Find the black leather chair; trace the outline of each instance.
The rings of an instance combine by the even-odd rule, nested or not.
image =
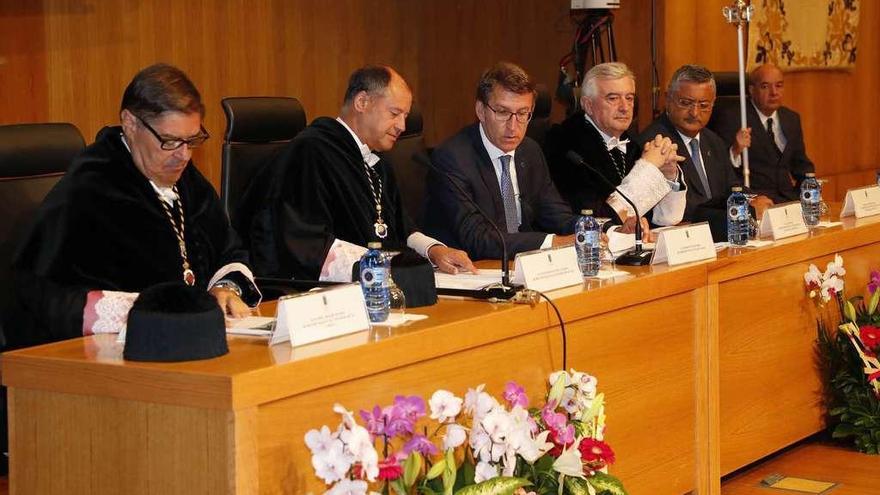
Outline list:
[[[716,99],[712,115],[707,126],[711,129],[717,131],[717,116],[726,113],[727,109],[733,107],[738,108],[739,104],[739,79],[738,72],[715,72],[714,75],[716,86]],[[748,84],[748,79],[745,83]]]
[[[288,97],[228,97],[221,101],[227,120],[227,125],[222,154],[221,189],[221,200],[231,221],[235,225],[236,208],[241,197],[257,170],[274,154],[306,127],[306,116],[304,108],[297,99]]]
[[[406,128],[391,150],[383,153],[383,157],[391,163],[402,198],[403,205],[412,220],[421,228],[424,215],[424,198],[427,173],[429,169],[429,153],[424,141],[422,116],[419,110],[414,104],[406,120]]]
[[[83,150],[85,144],[82,135],[74,125],[65,123],[21,124],[0,126],[0,308],[5,308],[12,290],[10,271],[11,262],[19,243],[28,230],[35,212],[49,191],[66,171],[73,158]],[[2,320],[0,320],[0,332],[2,332]]]
[[[543,147],[545,143],[545,139],[547,132],[552,125],[550,117],[552,106],[552,99],[549,91],[546,85],[537,83],[536,88],[537,93],[535,103],[535,107],[532,118],[527,127],[526,135],[536,141]]]

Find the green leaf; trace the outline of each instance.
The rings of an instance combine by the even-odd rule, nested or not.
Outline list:
[[[620,495],[628,495],[622,483],[619,479],[611,475],[599,472],[598,471],[595,475],[587,479],[587,480],[599,494]]]
[[[880,290],[875,290],[870,299],[867,310],[869,316],[875,315],[874,313],[880,300]]]
[[[455,493],[455,495],[512,495],[515,490],[520,487],[527,486],[531,484],[529,480],[523,478],[505,477],[498,477],[465,487]]]
[[[431,480],[439,476],[444,472],[446,465],[446,461],[444,457],[434,464],[429,470],[426,476],[426,480]]]
[[[844,305],[844,314],[848,321],[855,322],[856,320],[856,311],[854,305],[850,301],[846,301]]]
[[[853,425],[848,423],[839,423],[835,428],[832,434],[832,438],[844,438],[855,435],[855,429]]]
[[[452,495],[456,478],[457,469],[455,463],[454,453],[453,449],[449,449],[446,451],[445,462],[445,466],[442,478],[444,491],[444,495]]]
[[[403,481],[406,488],[412,487],[418,475],[421,471],[423,463],[423,459],[420,453],[414,451],[409,455],[404,463]]]
[[[390,483],[390,485],[394,490],[397,495],[407,495],[407,489],[402,478],[398,478]]]
[[[565,477],[564,482],[563,482],[567,493],[570,495],[590,495],[589,488],[586,480],[581,478]]]

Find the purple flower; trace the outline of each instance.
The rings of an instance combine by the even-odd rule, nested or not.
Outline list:
[[[375,405],[371,413],[365,410],[360,410],[360,415],[365,423],[365,427],[372,437],[376,438],[384,435],[386,430],[386,423],[387,419],[385,415],[378,405]]]
[[[529,402],[523,387],[512,381],[511,381],[506,384],[503,394],[504,399],[507,401],[509,406],[512,407],[518,405],[523,408],[527,408]]]
[[[867,286],[870,293],[873,294],[877,289],[880,285],[880,272],[876,271],[870,271],[870,280]]]
[[[418,396],[411,396],[407,397],[403,396],[395,396],[393,408],[398,410],[399,414],[409,419],[413,423],[425,415],[426,408],[424,400]]]
[[[438,451],[436,447],[426,436],[419,434],[414,434],[411,439],[404,444],[403,449],[404,457],[409,456],[410,453],[414,451],[418,452],[424,456],[434,456]]]
[[[541,416],[544,423],[551,432],[551,436],[555,442],[561,445],[568,445],[574,441],[574,427],[568,423],[567,415],[555,412],[553,409],[546,407],[541,410]]]
[[[403,410],[395,406],[388,406],[383,411],[386,417],[385,432],[388,437],[394,437],[412,433],[414,429],[415,420],[404,414]]]

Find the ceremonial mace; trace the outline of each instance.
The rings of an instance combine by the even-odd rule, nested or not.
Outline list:
[[[744,34],[743,36],[744,27],[751,19],[754,10],[753,6],[746,4],[745,0],[736,0],[733,5],[723,8],[722,12],[728,23],[737,25],[737,37],[739,72],[739,84],[741,128],[746,128],[745,76],[745,59],[743,42]],[[745,187],[750,188],[750,174],[748,152],[748,148],[744,148],[742,154],[742,167]]]

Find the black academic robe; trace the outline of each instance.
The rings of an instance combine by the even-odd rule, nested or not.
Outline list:
[[[572,163],[566,156],[569,151],[573,151],[580,155],[586,163],[591,165],[615,186],[619,186],[624,178],[631,170],[639,157],[639,147],[625,131],[621,136],[621,140],[630,139],[623,162],[622,175],[615,165],[600,133],[592,124],[586,121],[583,111],[578,111],[559,124],[553,126],[547,135],[544,150],[550,172],[556,187],[575,213],[585,209],[592,209],[595,216],[612,218],[619,224],[617,213],[605,202],[614,190],[585,166]]]
[[[36,215],[34,226],[17,253],[12,266],[16,295],[6,328],[10,347],[20,347],[81,336],[83,309],[89,290],[136,292],[162,282],[182,280],[182,261],[176,234],[155,190],[135,165],[121,138],[121,127],[106,127],[99,132],[95,141],[76,158],[66,174],[46,197]],[[228,263],[247,262],[247,253],[241,249],[213,187],[190,162],[177,183],[185,218],[185,237],[189,261],[196,278],[196,285],[204,289],[217,270]],[[259,295],[239,271],[230,276],[242,287],[245,302],[257,302]]]
[[[405,248],[407,239],[416,229],[404,210],[392,167],[383,159],[373,166],[382,184],[382,217],[389,230],[385,239],[377,238],[374,227],[377,217],[375,203],[369,184],[362,154],[350,132],[335,119],[320,116],[306,128],[261,171],[249,187],[244,204],[254,201],[254,191],[262,191],[261,205],[248,223],[255,270],[261,276],[317,280],[334,238],[362,246],[379,240],[387,250]],[[373,179],[377,191],[380,184]]]

